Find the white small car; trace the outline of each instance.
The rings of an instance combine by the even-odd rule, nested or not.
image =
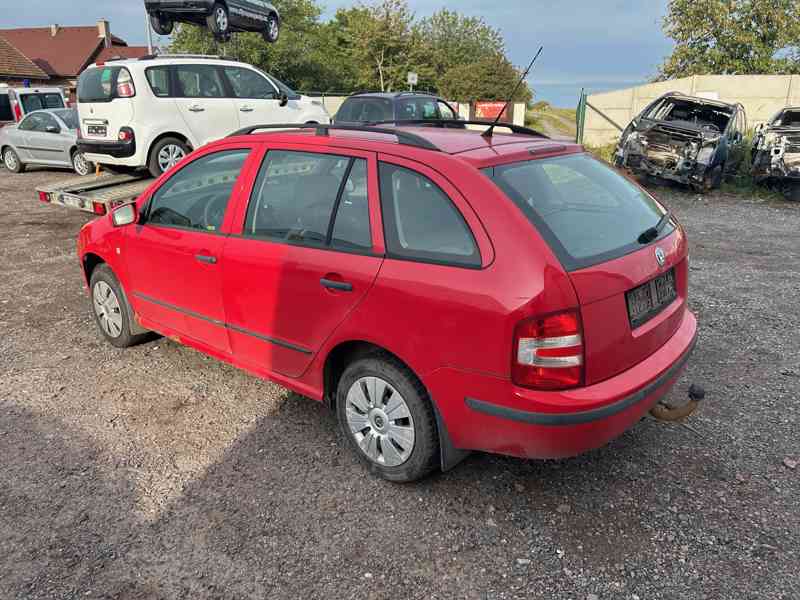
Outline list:
[[[266,124],[330,123],[330,117],[321,102],[299,94],[275,78],[248,64],[216,57],[165,55],[138,59],[115,60],[90,66],[81,74],[78,85],[78,107],[81,127],[78,145],[88,161],[124,169],[147,168],[155,178],[174,166],[193,150],[245,127]]]

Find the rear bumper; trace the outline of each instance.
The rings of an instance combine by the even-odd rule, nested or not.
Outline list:
[[[696,343],[697,325],[694,315],[687,311],[680,328],[666,344],[650,357],[628,370],[610,379],[594,385],[563,392],[537,392],[517,387],[507,380],[449,369],[437,370],[426,382],[441,412],[454,446],[458,448],[491,452],[529,458],[560,458],[572,456],[603,446],[636,424],[673,386],[686,364]]]
[[[122,142],[115,141],[110,142],[93,141],[82,139],[78,141],[78,149],[94,162],[103,162],[103,157],[122,158],[128,158],[136,155],[136,144],[135,139],[130,141]]]

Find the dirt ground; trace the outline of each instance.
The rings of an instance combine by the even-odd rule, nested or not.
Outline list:
[[[45,171],[16,175],[0,170],[0,599],[154,598],[453,599],[547,598],[800,599],[800,450],[798,413],[800,385],[800,205],[713,195],[704,197],[673,189],[657,190],[686,226],[691,242],[691,305],[702,323],[699,345],[671,399],[680,403],[692,381],[709,390],[704,406],[684,427],[646,420],[604,449],[571,460],[538,462],[475,454],[453,471],[415,485],[397,486],[369,477],[339,439],[334,417],[321,406],[162,338],[122,352],[103,342],[93,323],[75,255],[76,234],[89,215],[37,203],[35,185],[64,178],[64,173]]]

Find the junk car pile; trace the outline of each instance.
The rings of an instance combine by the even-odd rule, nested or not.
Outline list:
[[[618,167],[624,167],[639,175],[647,175],[679,182],[703,190],[719,187],[725,171],[735,169],[742,160],[745,123],[744,111],[741,105],[720,102],[670,93],[661,97],[647,107],[623,132],[615,153],[615,162]]]
[[[766,181],[771,180],[783,183],[786,190],[795,200],[800,200],[800,106],[782,110],[766,124],[757,127],[753,146],[753,173],[756,181]]]

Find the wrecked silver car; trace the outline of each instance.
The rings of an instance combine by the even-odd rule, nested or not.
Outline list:
[[[744,135],[746,124],[744,108],[739,104],[732,104],[671,92],[657,99],[632,121],[623,132],[615,152],[614,162],[617,167],[625,168],[640,176],[650,176],[675,181],[703,191],[719,187],[726,172],[735,172],[744,157]]]
[[[776,184],[791,199],[800,201],[800,107],[790,107],[782,110],[767,123],[757,126],[753,142],[752,165],[753,175],[756,182],[766,182]]]

